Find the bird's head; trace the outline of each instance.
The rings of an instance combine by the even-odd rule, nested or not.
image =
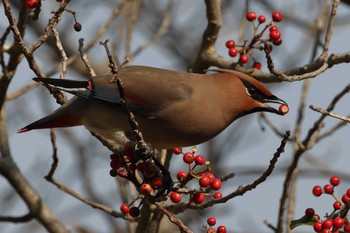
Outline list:
[[[249,113],[253,112],[264,111],[275,113],[279,115],[283,115],[287,113],[289,109],[284,110],[279,107],[281,106],[285,106],[288,108],[288,106],[286,102],[272,94],[271,91],[260,82],[253,78],[252,77],[241,74],[240,74],[239,78],[244,86],[246,93],[251,100],[252,101],[249,101],[251,109]],[[270,104],[278,104],[278,108],[268,105]]]
[[[234,103],[239,106],[240,111],[245,115],[250,113],[262,111],[276,113],[274,114],[283,115],[288,112],[288,106],[286,102],[272,94],[270,90],[264,85],[260,82],[250,76],[237,71],[220,69],[217,71],[224,73],[229,73],[234,75],[239,81],[234,82],[236,86],[232,87],[238,95],[239,100]]]

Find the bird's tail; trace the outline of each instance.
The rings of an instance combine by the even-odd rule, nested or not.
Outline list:
[[[62,79],[42,78],[33,78],[33,80],[42,84],[45,85],[59,89],[81,97],[88,98],[91,94],[92,89],[92,85],[90,81],[82,81],[72,80]]]
[[[66,114],[57,114],[53,113],[53,114],[38,120],[18,130],[17,133],[21,133],[36,129],[54,128],[69,127],[80,125],[82,124],[79,116]]]

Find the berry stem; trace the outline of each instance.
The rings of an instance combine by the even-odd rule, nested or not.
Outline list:
[[[336,201],[341,202],[341,200],[339,200],[335,194],[334,195],[334,191],[331,195]]]

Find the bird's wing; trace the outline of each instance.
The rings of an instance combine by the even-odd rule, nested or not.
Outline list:
[[[186,100],[190,98],[192,93],[191,80],[186,73],[177,72],[148,67],[138,66],[132,66],[121,69],[120,76],[123,83],[126,100],[130,108],[137,113],[142,115],[153,114],[164,106],[169,105],[176,101]],[[106,75],[102,76],[97,76],[87,81],[81,81],[62,79],[38,78],[34,78],[34,80],[41,83],[70,93],[80,97],[105,101],[116,105],[122,107],[121,103],[121,99],[118,87],[116,83],[112,81],[112,75]]]
[[[154,114],[164,108],[174,103],[182,102],[181,101],[190,99],[193,91],[191,75],[185,73],[172,71],[149,67],[139,66],[131,66],[120,69],[119,76],[123,84],[126,100],[133,109],[142,113]],[[92,97],[114,103],[120,104],[120,95],[117,83],[111,82],[112,76],[106,76],[96,77],[91,80],[93,88],[92,91]]]

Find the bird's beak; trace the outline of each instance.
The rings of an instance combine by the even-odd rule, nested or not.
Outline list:
[[[267,98],[262,100],[261,102],[262,102],[264,106],[264,110],[266,111],[275,113],[279,115],[285,115],[288,111],[288,104],[284,101],[273,95]],[[264,103],[269,103],[280,104],[280,107],[277,109],[270,106]],[[282,104],[286,109],[281,109]]]

